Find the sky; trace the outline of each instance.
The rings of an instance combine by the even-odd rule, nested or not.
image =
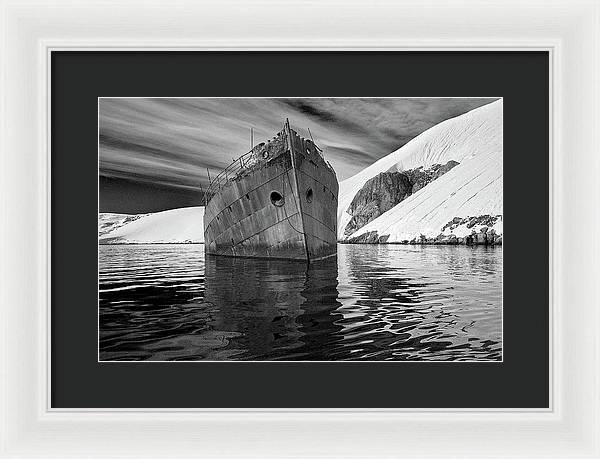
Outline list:
[[[497,98],[393,98],[379,99],[322,98],[282,99],[246,98],[100,98],[99,103],[99,173],[100,211],[134,214],[198,205],[202,202],[201,185],[205,188],[208,182],[207,168],[213,177],[239,156],[251,150],[251,127],[255,145],[271,138],[282,129],[285,119],[289,118],[291,127],[303,137],[310,138],[309,129],[316,143],[335,170],[339,181],[349,178],[380,158],[394,151],[422,132],[440,122],[492,102]]]

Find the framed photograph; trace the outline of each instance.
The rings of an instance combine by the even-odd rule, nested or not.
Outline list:
[[[55,1],[3,3],[2,152],[1,300],[3,332],[0,452],[3,456],[296,457],[499,457],[600,457],[600,416],[598,340],[600,255],[593,235],[599,229],[597,177],[600,13],[597,1],[519,4],[436,2],[425,5],[322,2],[306,8],[294,2],[204,3],[71,3]]]
[[[502,362],[503,98],[127,98],[105,97],[98,99],[99,129],[99,362],[123,361],[375,362]],[[310,60],[315,54],[290,55],[286,58]],[[387,64],[404,56],[387,56]],[[245,151],[231,158],[230,151]]]

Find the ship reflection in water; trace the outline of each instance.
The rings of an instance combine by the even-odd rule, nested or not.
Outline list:
[[[502,318],[502,248],[454,246],[338,245],[338,258],[308,265],[301,262],[205,256],[202,245],[102,245],[100,249],[100,360],[304,360],[313,361],[348,360],[501,360]]]

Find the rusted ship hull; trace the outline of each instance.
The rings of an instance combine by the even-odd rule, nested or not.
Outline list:
[[[253,148],[250,166],[243,165],[214,192],[206,204],[204,220],[205,230],[205,252],[211,255],[287,259],[314,261],[335,256],[337,249],[337,216],[338,183],[333,169],[325,161],[314,143],[299,136],[286,124],[286,128],[271,141]]]

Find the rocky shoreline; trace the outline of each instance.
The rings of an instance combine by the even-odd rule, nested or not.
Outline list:
[[[440,234],[434,237],[428,237],[421,235],[410,240],[406,239],[401,241],[388,242],[389,235],[385,235],[379,236],[378,231],[371,231],[349,239],[338,242],[356,244],[356,243],[367,244],[391,244],[414,245],[484,245],[489,246],[502,245],[502,235],[496,233],[494,229],[490,229],[483,227],[478,232],[474,230],[468,235],[461,237],[451,234],[448,235]]]
[[[502,215],[486,215],[466,217],[455,217],[444,225],[438,235],[433,237],[429,237],[422,234],[411,239],[406,239],[399,241],[389,241],[389,235],[379,235],[377,231],[370,231],[338,242],[345,243],[382,244],[424,245],[428,244],[433,245],[484,245],[489,246],[498,245],[502,245],[503,236],[496,231],[493,226],[502,221]],[[455,235],[453,231],[458,231],[462,236]],[[470,229],[470,233],[466,232]]]

